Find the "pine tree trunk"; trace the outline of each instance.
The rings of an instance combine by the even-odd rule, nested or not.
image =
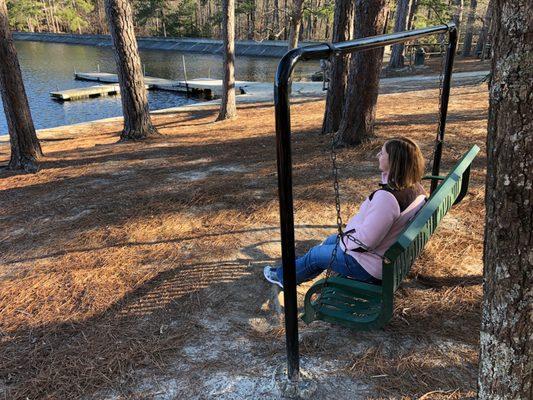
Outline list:
[[[278,38],[277,36],[279,32],[280,28],[279,8],[279,0],[274,0],[274,9],[273,14],[274,12],[273,19],[273,36],[276,40]]]
[[[416,20],[416,14],[418,10],[419,2],[419,0],[412,0],[412,3],[410,8],[408,20],[407,25],[407,30],[409,30],[413,29],[415,18]]]
[[[163,37],[167,38],[166,20],[165,14],[164,12],[164,8],[162,7],[160,12],[161,14],[161,21],[162,31]]]
[[[492,15],[492,11],[494,0],[490,0],[488,5],[484,19],[483,25],[480,33],[478,37],[478,41],[476,47],[476,55],[480,54],[480,57],[483,61],[484,55],[484,50],[487,40],[491,23]]]
[[[301,40],[310,40],[312,27],[312,15],[313,14],[309,13],[308,14],[305,22],[305,20],[302,21],[303,25],[302,30],[303,34],[302,35]],[[308,0],[308,4],[309,4],[311,11],[313,8],[313,0]]]
[[[410,0],[398,0],[396,11],[394,32],[400,32],[406,30],[407,19],[409,14],[409,6]],[[404,68],[404,57],[403,53],[405,47],[403,43],[392,46],[392,50],[388,68]]]
[[[268,38],[268,32],[270,28],[270,22],[272,13],[270,12],[271,8],[271,6],[269,0],[263,0],[264,4],[263,5],[263,10],[262,17],[260,14],[260,20],[262,21],[261,25],[260,34],[260,40],[264,39],[265,38],[264,34],[266,31],[267,35],[267,40]]]
[[[464,0],[454,0],[452,1],[452,5],[453,13],[452,20],[455,24],[457,28],[458,36],[459,38],[460,29],[463,16]]]
[[[150,135],[158,133],[151,121],[147,97],[137,43],[135,36],[131,6],[127,0],[106,0],[105,5],[110,31],[115,51],[115,56],[121,93],[122,106],[124,117],[124,128],[121,134],[121,140],[139,140],[144,139]]]
[[[477,0],[471,0],[470,5],[467,21],[465,37],[463,47],[462,56],[466,57],[470,56],[471,52],[473,32],[473,27],[475,20],[477,4]]]
[[[224,71],[223,88],[220,112],[217,120],[223,120],[236,117],[237,113],[236,110],[234,64],[234,22],[235,0],[223,0],[223,36],[225,52],[224,53]]]
[[[49,12],[48,8],[46,4],[47,4],[45,0],[41,0],[42,7],[44,14],[46,22],[48,32],[52,32],[52,29],[50,21]]]
[[[342,119],[339,129],[337,145],[356,145],[368,140],[374,135],[375,112],[378,94],[380,72],[382,67],[383,53],[383,47],[367,51],[354,53],[352,56],[348,82],[347,94],[345,100]],[[355,0],[355,38],[359,38],[378,35],[383,33],[386,16],[386,0]]]
[[[100,34],[105,34],[106,32],[106,24],[104,7],[103,0],[98,0],[94,2],[97,9],[97,33]]]
[[[480,339],[481,347],[479,375],[479,400],[506,400],[530,399],[533,392],[532,368],[533,358],[532,320],[533,314],[533,196],[533,112],[533,42],[530,37],[533,30],[533,13],[530,0],[507,1],[498,0],[493,3],[493,55],[490,88],[487,152],[488,162],[486,188],[486,218],[484,252],[484,287],[483,314]]]
[[[298,47],[299,38],[301,27],[302,16],[303,4],[303,0],[294,0],[293,9],[292,16],[291,14],[290,28],[289,41],[289,45],[288,49],[290,50]]]
[[[5,0],[0,0],[0,61],[0,90],[9,131],[11,150],[11,155],[8,169],[23,170],[27,172],[37,172],[39,168],[38,159],[42,154],[41,148],[37,138],[26,94],[15,47],[9,27],[7,9]]]
[[[291,30],[286,28],[289,27],[290,22],[288,12],[288,0],[283,0],[284,2],[284,8],[283,6],[284,14],[284,25],[283,36],[283,40],[288,40],[289,34],[289,30]]]
[[[256,24],[255,11],[256,13],[256,5],[254,0],[254,5],[253,9],[249,12],[248,29],[248,34],[247,39],[250,40],[254,40],[255,36]],[[225,24],[224,21],[223,24]]]
[[[339,128],[344,102],[349,69],[349,65],[350,55],[334,57],[331,64],[330,78],[326,102],[325,113],[323,122],[322,133],[336,132]],[[338,42],[353,39],[354,11],[355,2],[352,0],[337,0],[335,4],[334,19],[333,35],[332,42]]]
[[[53,26],[54,27],[53,32],[55,33],[59,33],[60,31],[59,23],[58,22],[55,14],[56,12],[55,4],[54,0],[50,0],[49,5],[50,3],[50,13]]]

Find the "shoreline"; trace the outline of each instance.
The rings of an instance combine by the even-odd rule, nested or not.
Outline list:
[[[207,54],[223,54],[224,49],[222,40],[196,38],[179,38],[137,37],[138,47],[142,50],[153,50],[200,53]],[[83,45],[99,47],[112,47],[111,37],[108,35],[84,35],[52,33],[22,32],[13,32],[13,39],[20,41],[44,42],[77,45]],[[267,58],[281,58],[287,51],[288,45],[288,41],[268,41],[258,42],[246,40],[248,41],[235,41],[235,56],[243,56]],[[304,42],[301,44],[308,45],[314,44],[317,42]]]

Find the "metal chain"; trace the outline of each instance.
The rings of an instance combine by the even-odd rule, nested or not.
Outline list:
[[[335,196],[336,219],[337,227],[337,234],[335,246],[332,253],[326,272],[326,283],[332,272],[331,266],[332,268],[333,263],[336,258],[337,252],[343,232],[343,224],[341,210],[339,185],[338,176],[337,155],[335,146],[338,139],[339,131],[332,134],[331,146],[331,150],[330,155],[332,164],[333,176],[333,184]]]
[[[365,250],[365,252],[371,253],[379,258],[387,264],[391,264],[391,260],[386,257],[385,256],[378,253],[373,249],[365,244],[363,242],[356,238],[352,235],[347,232],[343,234],[343,235],[356,244],[361,248]]]
[[[335,196],[335,204],[337,220],[337,233],[335,245],[332,252],[331,257],[326,270],[326,274],[323,285],[319,293],[318,304],[318,308],[322,307],[323,296],[322,295],[322,291],[327,287],[328,281],[333,271],[331,268],[336,257],[343,231],[342,232],[343,225],[341,212],[340,197],[338,177],[338,169],[336,161],[337,159],[337,155],[335,147],[338,139],[339,131],[332,133],[331,148],[330,157],[332,162],[333,178],[333,184]],[[347,267],[347,261],[345,261]]]
[[[439,134],[441,129],[442,111],[442,101],[443,81],[445,65],[445,48],[448,44],[446,41],[446,35],[441,33],[439,42],[440,47],[441,65],[439,77],[439,96],[438,113],[437,136],[435,145],[437,145],[439,138]],[[431,171],[433,167],[431,164]],[[432,164],[434,161],[432,159]]]

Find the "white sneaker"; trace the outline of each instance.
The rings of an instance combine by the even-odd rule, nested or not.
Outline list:
[[[264,270],[263,271],[265,279],[271,283],[278,285],[279,287],[283,289],[283,285],[278,279],[276,271],[276,268],[269,266],[265,266]]]

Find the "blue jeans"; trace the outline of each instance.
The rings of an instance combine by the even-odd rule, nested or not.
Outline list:
[[[315,246],[304,255],[296,260],[296,278],[297,284],[313,279],[328,268],[336,242],[337,235],[333,234],[326,239],[322,244]],[[338,245],[336,256],[330,268],[341,275],[352,278],[356,280],[373,284],[379,284],[382,282],[371,275],[358,263],[356,259],[345,253]],[[279,266],[276,270],[279,281],[283,283],[283,267]]]

